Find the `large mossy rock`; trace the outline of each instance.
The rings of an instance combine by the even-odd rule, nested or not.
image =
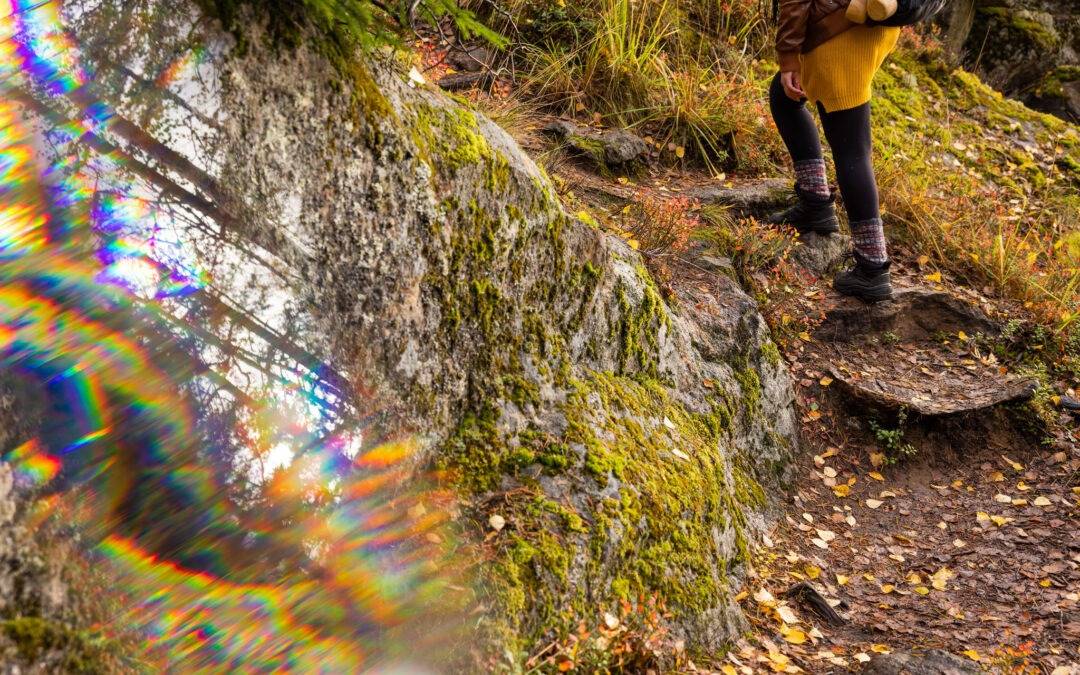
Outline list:
[[[747,559],[748,542],[768,506],[767,493],[785,479],[796,434],[789,377],[754,302],[734,284],[721,281],[710,298],[664,300],[635,250],[564,213],[547,178],[501,128],[428,85],[415,86],[390,56],[375,56],[343,73],[304,47],[285,53],[263,49],[255,38],[244,51],[221,61],[222,177],[233,195],[267,216],[279,235],[334,348],[379,409],[393,412],[394,427],[423,438],[424,463],[443,469],[464,504],[465,527],[477,542],[477,594],[485,645],[511,661],[529,653],[540,638],[583,621],[594,623],[618,602],[656,594],[667,603],[672,634],[700,648],[717,648],[743,626],[731,590]],[[506,527],[481,543],[491,515],[502,517]]]

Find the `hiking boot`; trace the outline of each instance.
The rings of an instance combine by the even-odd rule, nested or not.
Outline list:
[[[843,295],[857,298],[869,304],[891,299],[892,295],[891,279],[889,269],[892,264],[888,261],[879,265],[868,261],[857,252],[854,252],[855,263],[853,267],[838,274],[834,279],[833,286],[836,291]]]
[[[815,195],[804,193],[796,184],[795,191],[798,200],[794,205],[786,210],[772,215],[767,219],[767,223],[773,225],[791,225],[802,235],[812,232],[821,235],[828,235],[838,232],[840,228],[835,209],[835,194],[823,199]]]

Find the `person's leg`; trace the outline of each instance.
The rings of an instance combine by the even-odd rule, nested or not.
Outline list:
[[[831,196],[827,179],[825,163],[817,127],[810,112],[806,107],[805,103],[792,100],[785,93],[778,73],[772,81],[769,93],[771,113],[780,135],[792,158],[795,170],[797,186],[805,193],[827,199]]]
[[[847,210],[855,249],[868,263],[883,264],[888,261],[887,246],[880,214],[879,197],[872,161],[872,148],[870,114],[870,103],[855,108],[827,113],[819,105],[819,111],[826,137],[833,153],[839,187]]]

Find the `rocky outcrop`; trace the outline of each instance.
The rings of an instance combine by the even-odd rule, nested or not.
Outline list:
[[[667,604],[672,634],[698,647],[718,647],[742,627],[731,584],[743,568],[752,531],[763,522],[767,491],[783,481],[796,438],[787,371],[754,302],[737,285],[721,280],[711,299],[663,298],[638,254],[623,243],[564,213],[545,175],[498,126],[375,58],[342,73],[305,47],[284,56],[250,41],[249,48],[221,60],[221,180],[234,197],[249,204],[294,245],[287,254],[330,342],[378,408],[392,413],[392,427],[423,437],[426,462],[446,470],[475,527],[480,555],[489,556],[476,581],[486,638],[518,655],[556,628],[596,621],[619,601],[660,594]]]
[[[1074,2],[1064,0],[965,0],[954,4],[949,40],[955,51],[959,51],[966,65],[978,71],[991,86],[1034,107],[1075,122],[1080,120],[1080,17]]]

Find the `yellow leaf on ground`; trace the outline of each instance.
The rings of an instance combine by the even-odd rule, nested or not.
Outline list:
[[[998,515],[994,515],[989,518],[999,527],[1002,527],[1006,524],[1013,521],[1015,519]]]
[[[685,157],[686,152],[685,147],[680,146],[675,149],[675,151],[676,157],[680,158],[680,159]]]
[[[738,671],[730,664],[724,664],[721,668],[721,672],[725,675],[738,675]]]
[[[1024,469],[1023,465],[1007,457],[1008,456],[1001,455],[1002,459],[1015,471],[1020,472]]]
[[[822,377],[819,383],[821,386],[826,387],[830,386],[834,382],[833,378],[826,376]]]
[[[1052,584],[1052,583],[1051,579],[1047,578],[1047,579],[1040,580],[1039,585],[1044,588],[1049,588]]]
[[[976,517],[978,522],[982,523],[983,522],[990,522],[990,516],[985,512],[977,512]]]
[[[779,652],[771,652],[767,655],[770,662],[770,667],[777,672],[783,672],[789,663],[790,659],[785,655]]]
[[[798,334],[798,337],[805,342],[811,342],[812,338],[807,331],[803,331]]]
[[[792,644],[800,645],[807,643],[807,635],[801,630],[797,628],[793,628],[786,625],[781,625],[781,634],[784,640]]]
[[[885,459],[884,453],[870,453],[869,456],[871,463],[874,468],[879,468],[884,465]]]
[[[910,572],[906,578],[907,583],[914,585],[922,584],[922,578],[919,574],[915,572]]]
[[[816,580],[821,574],[821,570],[819,567],[812,565],[808,565],[803,569],[807,577],[812,580]]]
[[[940,591],[946,590],[948,581],[956,576],[954,573],[946,567],[942,567],[931,576],[931,585],[936,589]]]
[[[836,455],[841,451],[835,447],[828,447],[825,452],[820,455],[824,458],[828,458]]]
[[[969,340],[968,339],[968,335],[962,330],[958,332],[958,338],[963,341]]]
[[[942,283],[942,276],[940,272],[934,272],[936,273],[929,274],[924,276],[924,279],[932,283]]]
[[[835,574],[837,585],[844,586],[849,582],[849,577],[841,574]]]
[[[884,481],[885,479],[883,475],[878,472],[874,471],[873,472],[869,472],[869,476],[874,479],[880,481]]]
[[[919,586],[914,589],[915,592],[923,596],[927,595],[931,592],[927,587],[923,586]]]
[[[834,486],[833,491],[836,496],[842,498],[849,496],[850,492],[850,486],[846,485],[839,485],[835,487]]]
[[[883,584],[880,588],[881,592],[885,594],[891,594],[895,590],[895,586],[891,584]]]
[[[891,653],[891,649],[885,645],[879,644],[875,644],[870,647],[871,651],[881,654],[887,654]]]
[[[1005,479],[1003,473],[999,471],[995,471],[990,474],[990,480],[996,482],[1003,482]]]
[[[930,260],[929,256],[925,255],[921,255],[917,258],[917,262],[919,266],[924,266],[928,264]]]
[[[962,652],[962,654],[972,660],[977,661],[981,661],[981,656],[977,651],[973,649],[969,649]]]

